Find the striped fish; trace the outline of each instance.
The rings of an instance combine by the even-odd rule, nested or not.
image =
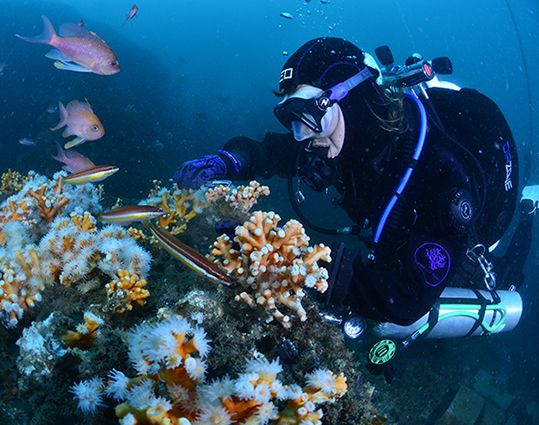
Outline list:
[[[132,206],[117,208],[104,213],[100,211],[98,219],[100,221],[104,221],[115,224],[124,225],[130,224],[134,221],[142,222],[142,221],[151,219],[161,215],[165,212],[157,207],[146,205],[135,205],[137,206]]]
[[[214,281],[230,285],[231,282],[227,274],[216,265],[200,254],[177,239],[165,229],[156,226],[148,221],[142,222],[151,232],[163,247],[172,255],[183,263],[192,270]]]
[[[75,185],[80,185],[88,183],[98,182],[103,180],[115,173],[120,169],[114,166],[97,166],[91,168],[79,171],[71,174],[66,177],[63,177],[62,181],[65,183],[69,183]]]

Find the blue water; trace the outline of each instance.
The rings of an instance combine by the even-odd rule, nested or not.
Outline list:
[[[267,131],[284,131],[271,112],[277,100],[270,90],[276,89],[281,68],[286,59],[283,52],[291,53],[307,40],[320,36],[345,37],[371,53],[380,45],[390,45],[397,62],[403,62],[411,53],[418,52],[428,59],[439,56],[449,56],[455,71],[450,80],[464,87],[473,87],[492,98],[506,116],[520,149],[523,180],[538,185],[539,138],[539,91],[536,75],[539,64],[539,4],[534,0],[493,0],[486,2],[463,0],[379,0],[373,1],[343,0],[312,1],[287,0],[138,0],[139,13],[131,22],[119,29],[133,1],[90,0],[72,1],[40,1],[0,0],[0,63],[7,62],[0,80],[0,173],[12,168],[24,173],[31,168],[49,176],[61,166],[48,155],[55,152],[54,141],[63,141],[59,133],[48,130],[58,122],[58,114],[45,112],[49,105],[86,97],[105,127],[106,133],[103,139],[83,145],[78,150],[96,163],[118,165],[122,171],[106,182],[108,194],[141,199],[146,196],[154,178],[166,181],[184,160],[214,152],[233,136],[243,135],[260,140]],[[60,71],[44,56],[50,46],[26,43],[13,35],[36,36],[43,30],[41,15],[47,15],[57,31],[61,23],[84,21],[89,29],[103,38],[117,54],[121,67],[119,75],[107,76]],[[524,393],[537,390],[539,340],[534,326],[539,321],[538,290],[534,277],[539,264],[539,226],[536,222],[535,240],[527,265],[528,281],[521,291],[526,309],[521,324],[511,335],[495,341],[506,343],[513,355],[503,349],[495,361],[523,362],[514,378]],[[273,196],[284,197],[284,184],[272,178]],[[17,141],[24,136],[38,141],[36,147],[22,146]],[[290,208],[285,206],[279,211],[283,217],[293,216]],[[477,362],[463,355],[458,362]],[[291,13],[293,20],[279,16],[283,12]],[[485,349],[483,361],[488,361],[491,352]]]

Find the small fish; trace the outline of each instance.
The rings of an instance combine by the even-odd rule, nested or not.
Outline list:
[[[212,280],[229,285],[231,282],[227,274],[216,265],[200,254],[177,239],[165,229],[156,226],[148,221],[143,221],[143,223],[158,241],[169,253],[182,262],[188,267],[197,273],[202,275]]]
[[[88,183],[98,182],[103,180],[115,173],[120,169],[118,167],[110,166],[97,166],[92,168],[72,173],[66,177],[63,177],[62,182],[77,185],[82,185]]]
[[[77,25],[82,27],[86,26],[82,18],[81,18],[77,24]]]
[[[6,65],[6,63],[4,62],[0,64],[0,75],[3,75],[2,71],[3,71]]]
[[[134,206],[131,206],[114,209],[104,213],[100,212],[98,220],[113,223],[113,224],[126,225],[136,221],[140,222],[161,216],[164,212],[163,210],[157,207],[145,205],[138,205]]]
[[[133,18],[134,18],[136,14],[138,11],[138,7],[134,4],[126,15],[126,19],[124,23],[120,28],[122,27]]]
[[[47,107],[47,112],[51,114],[57,111],[58,109],[59,108],[55,105],[52,104]]]
[[[30,146],[35,146],[36,144],[36,142],[30,139],[26,138],[23,138],[19,140],[19,143],[23,145]]]
[[[47,17],[42,16],[44,23],[44,30],[41,35],[33,37],[24,37],[16,34],[16,36],[27,42],[46,44],[56,47],[45,56],[55,61],[55,67],[59,69],[75,71],[76,72],[90,72],[101,75],[111,75],[120,72],[120,67],[116,55],[104,41],[94,33],[89,31],[77,24],[68,23],[61,25],[59,32],[60,36],[56,35],[55,31]]]
[[[76,134],[77,138],[66,143],[65,148],[68,149],[76,145],[81,144],[88,140],[93,141],[102,137],[105,133],[103,126],[93,111],[88,103],[81,102],[74,100],[65,107],[61,102],[59,102],[60,118],[60,122],[54,127],[50,129],[54,131],[67,125],[67,129],[62,133],[63,137],[68,137]]]
[[[280,16],[285,18],[288,19],[293,19],[293,17],[290,13],[284,12],[280,14]]]
[[[76,151],[72,150],[64,151],[59,143],[55,143],[57,144],[58,151],[57,156],[51,155],[53,159],[66,164],[63,168],[68,172],[72,173],[84,170],[95,167],[95,164],[89,159]]]

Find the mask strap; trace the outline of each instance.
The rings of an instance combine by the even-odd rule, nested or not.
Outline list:
[[[350,90],[354,88],[364,81],[373,76],[374,76],[368,67],[365,67],[364,69],[348,79],[343,82],[337,84],[329,89],[331,92],[330,99],[338,102],[346,96]]]

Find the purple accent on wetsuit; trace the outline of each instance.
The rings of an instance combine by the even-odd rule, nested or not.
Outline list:
[[[451,264],[451,259],[449,253],[441,245],[431,242],[427,242],[418,247],[414,253],[414,257],[416,264],[423,276],[425,283],[431,286],[437,286],[443,282],[447,276],[449,272]]]
[[[173,178],[181,188],[186,188],[197,189],[208,181],[225,178],[227,171],[227,167],[223,159],[216,155],[208,155],[197,159],[185,162],[178,171],[174,174]]]
[[[236,156],[229,152],[224,150],[219,150],[218,152],[227,158],[231,161],[237,174],[239,175],[241,170],[241,163]]]

